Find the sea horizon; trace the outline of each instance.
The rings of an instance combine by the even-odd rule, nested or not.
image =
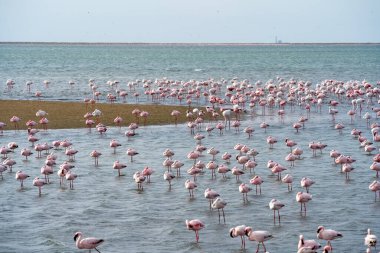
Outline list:
[[[0,44],[21,44],[34,45],[32,44],[40,45],[44,44],[51,45],[175,45],[184,46],[188,45],[195,46],[199,45],[200,46],[281,46],[304,45],[380,45],[380,42],[277,42],[279,43],[271,42],[76,42],[40,41],[0,41]]]

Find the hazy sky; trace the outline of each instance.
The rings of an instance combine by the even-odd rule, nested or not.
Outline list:
[[[235,42],[245,43],[254,42],[274,42],[275,36],[285,42],[380,42],[380,0],[133,0],[0,0],[0,41],[35,41],[58,42],[192,42],[228,43]]]

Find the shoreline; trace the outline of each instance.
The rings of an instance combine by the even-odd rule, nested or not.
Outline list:
[[[186,122],[186,114],[187,106],[154,105],[142,104],[103,103],[87,104],[83,102],[39,101],[33,100],[0,100],[0,106],[3,112],[0,118],[0,122],[7,124],[2,130],[13,130],[17,127],[10,120],[14,115],[21,119],[18,124],[20,129],[27,130],[26,121],[32,120],[38,123],[40,118],[35,115],[38,110],[43,110],[49,114],[45,117],[50,121],[47,125],[47,129],[63,129],[86,128],[84,114],[91,113],[96,109],[100,110],[102,114],[99,118],[99,122],[109,126],[118,126],[114,123],[114,119],[119,115],[123,120],[120,127],[127,127],[132,123],[137,123],[140,125],[166,125],[175,124],[174,117],[170,115],[173,110],[177,110],[181,113],[177,120],[177,124]],[[146,119],[146,124],[144,124],[144,119],[141,117],[136,118],[131,112],[136,108],[141,111],[145,111],[150,114]],[[42,128],[42,124],[38,124],[35,128]]]

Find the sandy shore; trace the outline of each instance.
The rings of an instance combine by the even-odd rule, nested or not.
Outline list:
[[[38,123],[40,118],[35,115],[38,110],[43,110],[49,114],[45,117],[49,120],[48,129],[86,128],[84,115],[88,112],[92,113],[96,109],[100,110],[102,114],[99,118],[100,122],[108,126],[115,126],[114,119],[119,115],[123,120],[121,126],[128,126],[129,124],[138,120],[140,125],[144,124],[144,118],[136,119],[132,112],[136,108],[142,111],[147,111],[149,115],[146,120],[146,125],[157,125],[174,124],[174,117],[170,115],[173,110],[179,110],[181,114],[178,119],[178,123],[186,121],[186,106],[179,106],[131,104],[115,104],[97,103],[93,105],[77,102],[42,101],[16,100],[0,100],[0,109],[1,107],[0,121],[8,124],[3,130],[10,130],[15,128],[14,123],[10,122],[11,116],[16,116],[20,118],[19,129],[27,129],[26,122],[32,120]]]

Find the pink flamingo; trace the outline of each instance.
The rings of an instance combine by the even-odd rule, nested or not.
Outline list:
[[[131,162],[133,162],[133,157],[138,154],[139,154],[137,151],[132,148],[128,148],[126,152],[127,155],[131,157]]]
[[[342,233],[336,231],[331,229],[326,229],[322,226],[318,226],[317,233],[317,237],[318,239],[327,240],[327,245],[331,247],[332,249],[331,243],[330,241],[338,238],[342,238],[343,237]]]
[[[298,144],[294,141],[290,139],[285,139],[286,146],[290,147],[291,152],[292,150],[292,148],[296,145]]]
[[[149,115],[150,114],[146,111],[141,111],[139,116],[143,118],[144,119],[144,123],[143,123],[145,127],[147,119]]]
[[[303,177],[301,180],[301,187],[305,188],[307,193],[309,193],[309,188],[316,182],[307,177]]]
[[[187,158],[193,160],[194,162],[194,164],[196,164],[196,160],[199,158],[200,154],[200,153],[196,151],[192,151],[187,154]]]
[[[266,140],[270,147],[270,149],[274,147],[273,146],[276,142],[277,144],[277,139],[275,137],[269,136],[267,138],[267,140]]]
[[[121,169],[126,168],[127,166],[126,164],[122,163],[117,160],[117,162],[116,160],[113,164],[113,169],[119,170],[118,171],[118,175],[119,177],[122,176],[121,173]]]
[[[286,170],[288,170],[285,167],[277,163],[272,167],[272,170],[271,168],[272,173],[276,174],[277,172],[277,180],[280,181],[281,179],[281,173]]]
[[[138,189],[139,190],[143,191],[143,187],[142,184],[145,180],[146,179],[144,175],[140,172],[138,171],[134,173],[133,178],[136,183],[137,183]]]
[[[176,173],[177,177],[180,177],[180,173],[181,175],[180,171],[181,167],[185,166],[183,165],[185,164],[177,160],[176,160],[172,163],[171,168],[172,168],[176,170]]]
[[[67,171],[64,167],[60,167],[60,168],[57,173],[57,174],[60,178],[60,185],[61,187],[63,183],[63,179],[64,179],[66,175],[68,170]]]
[[[213,209],[217,209],[218,211],[219,219],[219,224],[220,222],[221,215],[220,213],[220,209],[222,212],[223,217],[224,221],[224,225],[225,223],[225,217],[224,208],[227,204],[227,202],[222,199],[223,198],[217,197],[213,202],[211,205],[211,206]]]
[[[220,196],[216,191],[211,189],[212,188],[206,188],[204,192],[204,194],[205,198],[209,200],[210,211],[212,208],[212,206],[213,200]]]
[[[253,227],[246,227],[245,232],[246,235],[250,241],[257,241],[258,243],[256,253],[259,252],[260,244],[262,244],[264,249],[264,252],[266,252],[266,248],[264,242],[265,241],[266,241],[273,238],[273,236],[267,231],[255,231],[251,228]]]
[[[197,219],[192,219],[194,220],[187,220],[185,221],[187,229],[189,230],[193,230],[195,232],[196,240],[197,244],[199,241],[199,230],[203,229],[205,226],[203,222]]]
[[[98,246],[104,242],[104,241],[105,240],[92,237],[87,238],[83,238],[83,234],[80,232],[76,232],[74,236],[74,240],[78,249],[89,249],[91,253],[91,249],[95,249],[96,251],[100,252],[97,248]]]
[[[153,169],[149,167],[145,167],[142,171],[142,175],[146,177],[147,179],[147,183],[150,183],[150,177],[154,172],[154,170]]]
[[[236,182],[240,182],[240,175],[242,175],[246,173],[241,169],[240,169],[235,166],[235,168],[234,166],[231,170],[231,173],[236,176]]]
[[[258,175],[254,176],[251,180],[250,178],[250,183],[256,186],[256,196],[258,193],[258,187],[259,189],[259,193],[261,196],[261,184],[265,181],[259,176]]]
[[[115,125],[119,127],[120,130],[121,126],[121,125],[123,121],[122,117],[118,116],[114,119],[114,123],[117,124]]]
[[[14,124],[14,126],[15,130],[19,130],[19,123],[21,119],[20,118],[16,116],[12,116],[12,119],[11,117],[10,122]]]
[[[111,139],[109,146],[114,149],[113,154],[117,153],[116,152],[116,148],[121,146],[121,145],[117,140],[113,139],[112,141]]]
[[[190,197],[190,198],[194,198],[194,190],[197,186],[195,182],[190,180],[186,180],[185,183],[185,188],[188,189]]]
[[[39,188],[39,196],[41,196],[41,189],[42,187],[45,183],[46,182],[38,177],[36,177],[33,181],[33,186],[35,186]]]
[[[217,170],[218,166],[216,163],[217,162],[211,161],[206,164],[206,169],[207,169],[211,170],[212,179],[216,178],[216,174],[215,171]]]
[[[75,154],[79,152],[78,151],[70,147],[71,148],[66,149],[65,154],[69,157],[69,161],[75,161]]]
[[[54,169],[50,166],[44,165],[45,166],[41,167],[41,174],[43,174],[45,178],[45,183],[48,184],[49,182],[49,175],[54,173],[53,170]]]
[[[211,147],[208,151],[207,149],[207,153],[211,155],[212,155],[212,159],[213,161],[215,160],[215,156],[219,153],[221,152],[213,147]]]
[[[23,181],[29,177],[29,175],[28,175],[22,171],[17,171],[15,177],[17,181],[18,179],[21,183],[21,188],[23,188]]]
[[[354,169],[350,163],[346,163],[342,165],[342,172],[344,172],[346,177],[346,180],[349,180],[350,179],[349,174],[350,172],[354,170]]]
[[[220,131],[220,135],[224,134],[223,133],[223,131],[225,127],[223,123],[219,122],[218,122],[215,127],[217,129]]]
[[[252,134],[253,134],[254,130],[252,127],[246,127],[243,131],[248,134],[248,139],[250,139]]]
[[[179,117],[181,113],[179,111],[175,110],[174,109],[171,113],[171,117],[172,115],[174,117],[175,125],[177,125],[178,117]]]
[[[0,174],[2,181],[3,179],[3,171],[4,173],[7,169],[7,166],[6,166],[2,164],[0,164]]]
[[[167,149],[163,152],[163,156],[167,157],[167,158],[171,159],[172,156],[174,156],[174,152],[172,150],[168,149]]]
[[[319,243],[314,240],[305,240],[303,235],[302,234],[299,236],[298,249],[299,251],[302,248],[308,248],[315,251],[322,247]]]
[[[290,174],[286,174],[282,179],[283,184],[284,183],[287,183],[288,185],[288,190],[289,192],[292,191],[292,186],[293,178]]]
[[[369,189],[375,193],[375,203],[377,199],[377,192],[379,192],[379,199],[380,197],[380,182],[376,180],[375,180],[369,185]]]
[[[296,159],[301,159],[301,155],[303,154],[303,150],[300,148],[296,147],[292,152],[292,154],[296,156],[298,158]]]
[[[69,185],[70,189],[74,189],[74,185],[73,183],[76,178],[77,178],[77,175],[70,170],[66,173],[65,177],[67,181],[68,180],[69,181]]]
[[[246,168],[248,168],[250,173],[252,173],[252,171],[257,165],[257,163],[255,161],[249,160],[244,164],[245,169]]]
[[[373,162],[370,166],[370,170],[376,171],[376,176],[378,179],[379,175],[380,167],[380,162]]]
[[[241,240],[241,248],[244,249],[245,249],[245,232],[246,226],[244,225],[240,225],[230,229],[229,231],[230,237],[234,238],[240,236]]]
[[[285,158],[285,160],[290,162],[290,167],[294,167],[295,165],[295,161],[297,158],[297,156],[292,153],[289,153]]]
[[[283,208],[285,205],[280,201],[276,199],[272,199],[269,203],[269,208],[274,211],[273,218],[275,224],[275,214],[277,209],[278,215],[278,219],[280,224],[280,212],[279,212],[281,208]]]
[[[8,166],[9,170],[9,172],[12,172],[13,165],[17,164],[16,163],[16,161],[14,159],[10,158],[5,158],[7,159],[3,161],[3,165],[4,165]]]
[[[168,181],[169,185],[169,189],[170,191],[172,184],[171,186],[171,182],[175,177],[171,172],[165,171],[163,176],[164,180]]]
[[[95,150],[94,150],[90,152],[90,156],[94,158],[95,164],[95,166],[98,166],[98,163],[99,157],[103,154]]]
[[[248,202],[248,192],[249,192],[253,189],[251,188],[247,185],[244,183],[243,183],[239,185],[239,192],[243,194],[243,200],[244,204],[246,202]]]
[[[298,134],[300,127],[301,129],[303,125],[301,124],[303,123],[298,122],[294,122],[296,123],[293,123],[292,127],[297,130],[296,131]]]
[[[226,177],[226,173],[230,171],[232,171],[224,164],[220,164],[222,165],[219,165],[217,170],[219,174],[220,173],[221,173],[223,178],[225,179]]]
[[[306,216],[306,203],[311,200],[312,200],[312,195],[308,193],[300,192],[299,191],[296,195],[296,201],[300,203],[301,205],[301,211],[300,211],[302,215],[302,213],[303,209]]]

